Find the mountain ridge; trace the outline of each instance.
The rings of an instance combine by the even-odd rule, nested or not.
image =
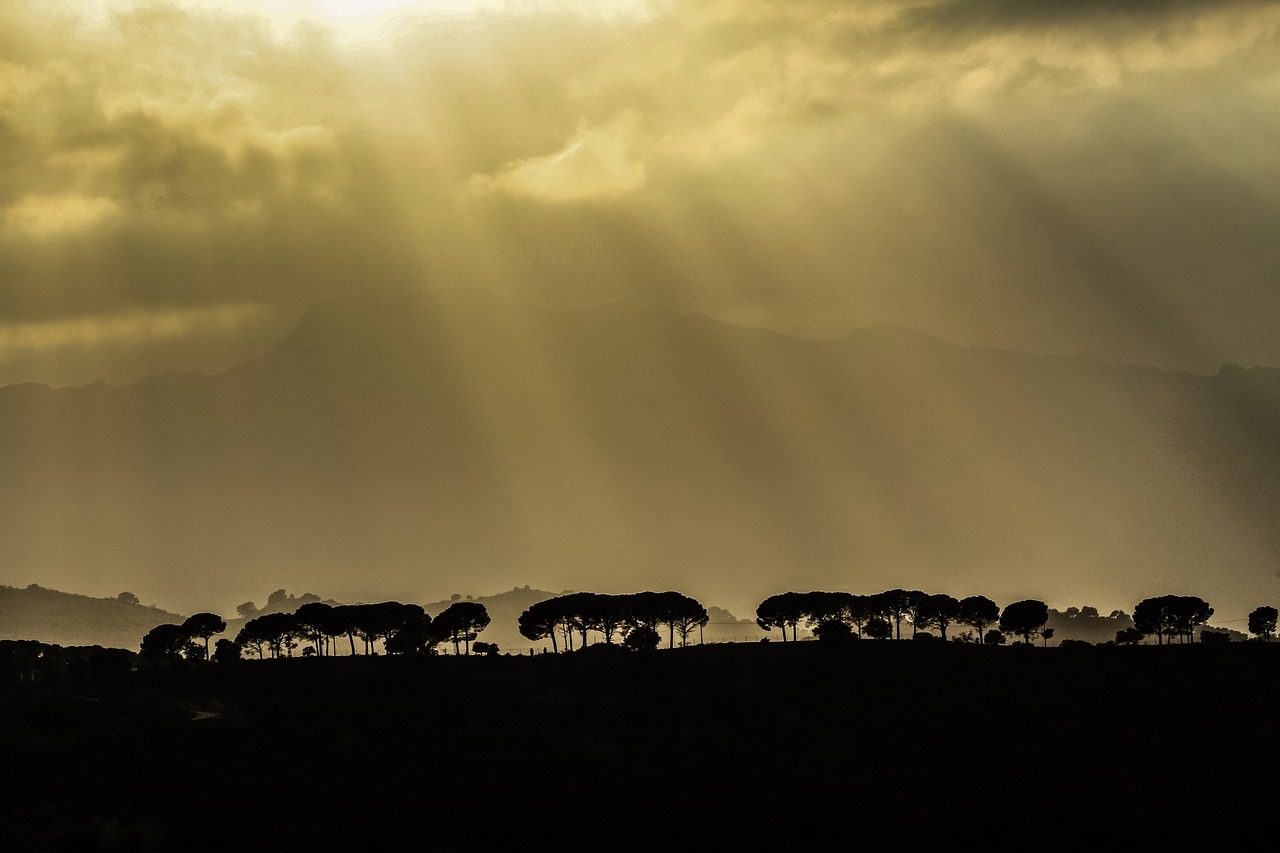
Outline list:
[[[321,585],[343,600],[430,600],[463,583],[501,589],[531,579],[548,588],[678,588],[742,613],[767,594],[792,586],[870,591],[898,586],[1131,606],[1136,597],[1170,591],[1230,595],[1233,609],[1267,601],[1278,543],[1280,370],[1226,365],[1212,376],[959,345],[890,325],[827,341],[811,341],[700,317],[621,307],[556,312],[454,295],[334,301],[316,307],[272,349],[221,374],[170,374],[120,386],[0,388],[0,497],[16,509],[0,519],[13,566],[49,584],[77,587],[85,565],[149,596],[199,607],[232,584]]]

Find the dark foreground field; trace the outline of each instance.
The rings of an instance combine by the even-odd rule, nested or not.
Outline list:
[[[55,682],[5,687],[0,694],[0,848],[7,850],[557,850],[862,848],[1039,850],[1057,839],[1081,847],[1154,847],[1163,839],[1233,845],[1252,829],[1272,825],[1278,737],[1274,685],[1280,647],[1260,645],[1055,649],[864,641],[836,647],[817,643],[708,646],[640,655],[600,649],[556,657],[296,659],[112,674],[72,673]]]

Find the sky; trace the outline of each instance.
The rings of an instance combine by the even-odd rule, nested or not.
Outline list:
[[[666,309],[818,340],[889,322],[968,347],[994,347],[1212,374],[1223,364],[1280,365],[1280,3],[1252,0],[369,0],[6,0],[0,4],[0,384],[116,385],[171,371],[223,372],[276,346],[312,307],[339,297],[458,292],[559,309],[616,305]],[[526,397],[568,462],[512,454],[509,489],[551,567],[561,541],[543,487],[563,475],[567,507],[603,518],[589,532],[604,554],[654,535],[624,499],[636,482],[606,482],[603,449],[572,377],[592,370],[522,364],[527,388],[490,373],[492,388],[466,389],[513,448],[526,446],[502,403]],[[827,541],[849,545],[840,488],[811,448],[846,445],[820,398],[742,425],[715,424],[706,446],[751,446],[762,430],[810,468],[743,466],[767,503],[789,479],[809,497],[834,494]],[[1205,555],[1247,567],[1257,596],[1273,583],[1273,528],[1266,508],[1244,511],[1213,493],[1215,471],[1168,477],[1190,526],[1210,527]],[[85,516],[103,507],[99,483],[76,467],[98,439],[82,439],[28,494],[31,557],[84,579],[84,565],[45,546],[61,537],[96,555]],[[1077,490],[1080,512],[1102,525],[1173,529],[1184,516],[1158,510],[1163,480],[1099,465],[1105,455],[1077,436],[1082,466],[1120,484],[1108,503],[1087,483]],[[1006,464],[997,442],[969,461],[986,498],[1008,510],[992,527],[1031,537],[1016,482],[1041,495],[1032,470],[991,474]],[[96,459],[162,508],[179,505],[167,481],[196,471],[176,450],[171,473],[154,460]],[[935,521],[968,497],[961,477],[941,483],[866,483],[868,507],[897,492],[913,507],[947,492]],[[145,550],[156,527],[115,494],[96,520],[102,530]],[[930,519],[884,512],[884,573]],[[956,448],[992,436],[955,420],[968,401],[925,401]],[[367,539],[381,542],[380,524],[404,524],[403,566],[414,564],[419,516],[377,517],[373,501]],[[469,345],[525,360],[547,341],[490,339],[481,328]],[[875,436],[909,460],[926,444],[894,444],[905,428],[888,413],[873,413]],[[706,356],[675,390],[696,399],[701,377],[734,377],[733,367]],[[278,531],[263,527],[241,569],[289,550]],[[1103,579],[1067,604],[1102,604],[1114,554],[1089,561]],[[196,540],[175,542],[138,572],[169,574]],[[800,400],[808,378],[767,371],[776,400]],[[803,518],[773,542],[783,556],[808,541]],[[45,421],[0,411],[36,447]],[[556,583],[516,565],[504,583]],[[1043,529],[1091,538],[1048,512]],[[350,447],[329,473],[382,448]],[[743,493],[702,507],[730,518]],[[1141,494],[1151,518],[1126,507],[1131,480]],[[941,554],[954,542],[934,530],[923,544]],[[691,516],[689,541],[715,548]],[[181,610],[207,605],[177,597],[156,601]],[[323,510],[337,512],[357,496],[335,494]],[[1009,551],[1009,571],[1024,569],[1024,552]],[[92,581],[93,591],[114,591],[115,576]],[[675,507],[655,487],[654,512]],[[765,588],[744,586],[739,609]],[[494,354],[469,352],[488,371]],[[824,557],[843,572],[845,553]],[[642,352],[656,364],[676,354]],[[26,465],[16,449],[2,463]]]
[[[538,305],[573,306],[620,302],[671,308],[822,339],[880,322],[900,323],[962,344],[1101,356],[1104,360],[1212,372],[1223,362],[1280,365],[1280,157],[1280,3],[1177,0],[700,0],[357,2],[318,0],[164,2],[7,0],[0,8],[0,384],[122,382],[169,370],[222,370],[270,347],[315,300],[367,290],[441,286],[480,289]]]

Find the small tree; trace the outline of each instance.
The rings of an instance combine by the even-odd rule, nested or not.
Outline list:
[[[1004,645],[1006,641],[1005,634],[997,629],[990,629],[983,636],[983,644],[994,645]]]
[[[1118,645],[1135,645],[1141,642],[1144,637],[1143,632],[1135,627],[1127,627],[1116,632],[1115,641]]]
[[[636,651],[652,651],[657,649],[661,640],[660,636],[655,629],[645,626],[637,626],[628,632],[623,643],[626,648]]]
[[[242,650],[241,645],[233,640],[226,638],[221,638],[216,642],[212,656],[212,660],[216,663],[222,664],[236,662],[241,660]]]
[[[1250,633],[1260,638],[1265,642],[1269,642],[1272,636],[1276,632],[1278,619],[1280,615],[1276,608],[1268,606],[1262,606],[1251,612],[1248,616],[1248,629]]]
[[[838,619],[829,619],[820,623],[814,628],[814,633],[821,642],[842,642],[850,640],[854,634],[848,624]]]
[[[863,634],[872,639],[878,639],[883,640],[890,639],[893,635],[893,626],[887,619],[880,617],[873,617],[866,622],[863,630]]]
[[[1041,629],[1040,634],[1044,645],[1047,646],[1048,641],[1052,638],[1055,632],[1053,628],[1046,628]]]

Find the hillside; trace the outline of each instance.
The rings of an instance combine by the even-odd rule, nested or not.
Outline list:
[[[96,598],[48,589],[33,584],[24,589],[0,585],[0,640],[31,640],[63,646],[88,646],[97,645],[136,651],[143,635],[157,625],[165,623],[181,623],[185,617],[150,606],[145,606],[128,597]]]
[[[1230,838],[1256,836],[1270,826],[1273,791],[1256,773],[1276,760],[1274,710],[1253,698],[1274,671],[1280,644],[1061,649],[902,642],[723,644],[650,653],[596,652],[526,657],[302,659],[126,671],[90,667],[34,688],[0,678],[0,740],[10,746],[0,784],[0,834],[9,850],[224,850],[232,837],[238,850],[394,849],[407,843],[435,851],[497,851],[557,847],[566,833],[601,839],[620,852],[659,849],[673,840],[708,849],[784,849],[799,839],[859,838],[861,844],[894,844],[909,830],[913,844],[947,848],[961,834],[1034,843],[1068,827],[1089,835],[1138,833],[1155,843],[1211,847]],[[209,807],[214,792],[238,792],[231,799]],[[357,779],[363,796],[343,796]]]
[[[874,327],[835,341],[805,341],[688,316],[626,308],[548,312],[453,293],[390,299],[354,298],[319,305],[273,350],[222,375],[168,375],[122,387],[0,388],[0,534],[10,575],[83,590],[84,571],[184,609],[232,610],[227,591],[273,585],[319,590],[335,600],[438,600],[458,589],[507,589],[528,582],[550,589],[675,589],[748,615],[762,597],[786,589],[825,588],[867,593],[898,586],[1007,600],[1094,601],[1107,612],[1167,592],[1201,594],[1233,620],[1273,597],[1280,521],[1280,371],[1229,367],[1212,377],[957,346],[896,327]]]

